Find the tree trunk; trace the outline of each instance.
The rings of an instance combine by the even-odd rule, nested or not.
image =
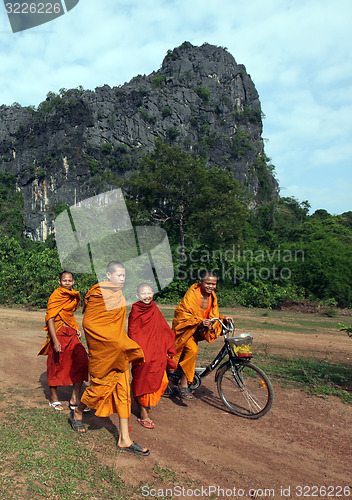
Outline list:
[[[181,209],[181,213],[179,223],[180,240],[181,248],[180,256],[183,262],[186,258],[185,238],[184,229],[184,208],[182,205]]]

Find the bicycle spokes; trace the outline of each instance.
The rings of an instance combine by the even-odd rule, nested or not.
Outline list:
[[[218,388],[220,397],[230,411],[238,415],[249,418],[258,418],[269,411],[273,398],[273,393],[271,385],[264,372],[251,363],[237,364],[231,367],[230,363],[226,363],[221,369],[218,379]]]

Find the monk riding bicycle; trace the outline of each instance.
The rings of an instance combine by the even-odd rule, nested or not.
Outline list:
[[[198,343],[205,340],[210,343],[214,342],[221,333],[221,325],[216,323],[211,323],[212,318],[219,318],[222,320],[234,320],[231,316],[221,315],[219,311],[218,302],[215,290],[217,286],[217,277],[213,272],[204,270],[200,275],[200,279],[198,283],[194,283],[188,290],[181,301],[176,307],[173,320],[172,327],[175,333],[175,346],[177,353],[173,358],[176,364],[181,368],[182,372],[178,385],[178,391],[181,398],[190,401],[194,399],[189,386],[193,381],[195,373],[196,360],[198,352]]]
[[[234,325],[232,320],[222,320],[218,318],[212,318],[210,323],[221,325],[224,343],[220,351],[208,366],[195,369],[195,375],[189,389],[193,391],[200,387],[203,378],[216,369],[215,378],[219,395],[222,401],[231,413],[249,419],[257,419],[265,415],[271,408],[274,396],[272,386],[266,374],[251,362],[252,352],[252,333],[245,333],[234,336]],[[168,372],[169,378],[176,385],[182,372],[179,368],[176,372]],[[220,363],[228,356],[227,362]]]

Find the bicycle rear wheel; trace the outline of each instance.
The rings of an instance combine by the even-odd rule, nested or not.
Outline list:
[[[249,362],[234,364],[234,374],[228,361],[220,368],[217,378],[217,387],[221,399],[228,409],[233,413],[239,416],[250,419],[257,419],[265,415],[270,409],[272,405],[274,396],[272,386],[266,374],[259,368]]]

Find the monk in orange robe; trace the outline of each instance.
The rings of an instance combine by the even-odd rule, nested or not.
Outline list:
[[[201,276],[200,282],[192,285],[176,308],[172,325],[176,337],[175,342],[175,346],[177,354],[173,359],[179,365],[182,370],[182,375],[179,384],[179,392],[181,397],[186,400],[192,400],[193,398],[189,385],[193,382],[195,371],[196,360],[198,352],[198,342],[202,340],[206,340],[211,343],[222,333],[221,325],[217,322],[212,326],[211,319],[217,317],[221,319],[234,319],[230,316],[220,315],[215,291],[217,284],[217,278],[213,272],[204,271]]]
[[[109,263],[107,270],[108,281],[100,282],[89,289],[85,299],[83,324],[89,351],[89,361],[90,385],[85,391],[77,408],[70,415],[70,421],[73,429],[80,433],[85,432],[83,421],[83,412],[86,407],[95,409],[98,417],[106,417],[117,412],[119,419],[119,433],[118,448],[125,451],[129,451],[139,455],[149,455],[149,450],[132,441],[129,435],[129,422],[131,410],[131,405],[129,379],[129,363],[133,361],[144,363],[144,357],[142,349],[132,340],[128,336],[124,329],[126,314],[126,303],[122,293],[122,288],[125,281],[125,268],[121,263],[114,261]]]
[[[156,426],[149,416],[149,407],[156,406],[168,385],[168,378],[166,373],[166,369],[176,369],[177,366],[171,357],[177,353],[174,347],[175,334],[168,324],[153,300],[153,292],[150,285],[143,283],[138,286],[137,293],[137,298],[140,300],[134,304],[129,315],[128,328],[128,334],[143,350],[145,358],[145,364],[141,364],[134,362],[132,364],[132,388],[133,394],[139,406],[140,416],[137,420],[143,427],[151,429]]]
[[[72,289],[74,282],[72,274],[68,272],[61,273],[59,281],[60,287],[53,292],[48,301],[47,312],[45,320],[46,324],[44,328],[48,333],[46,341],[40,350],[39,355],[48,355],[47,362],[47,369],[48,383],[50,390],[50,400],[49,405],[55,409],[62,411],[63,407],[58,399],[57,390],[57,386],[65,386],[73,384],[73,389],[70,401],[70,407],[77,406],[80,398],[80,393],[82,382],[88,380],[88,357],[84,347],[80,341],[81,333],[78,325],[75,319],[74,314],[78,307],[80,302],[80,292]]]

